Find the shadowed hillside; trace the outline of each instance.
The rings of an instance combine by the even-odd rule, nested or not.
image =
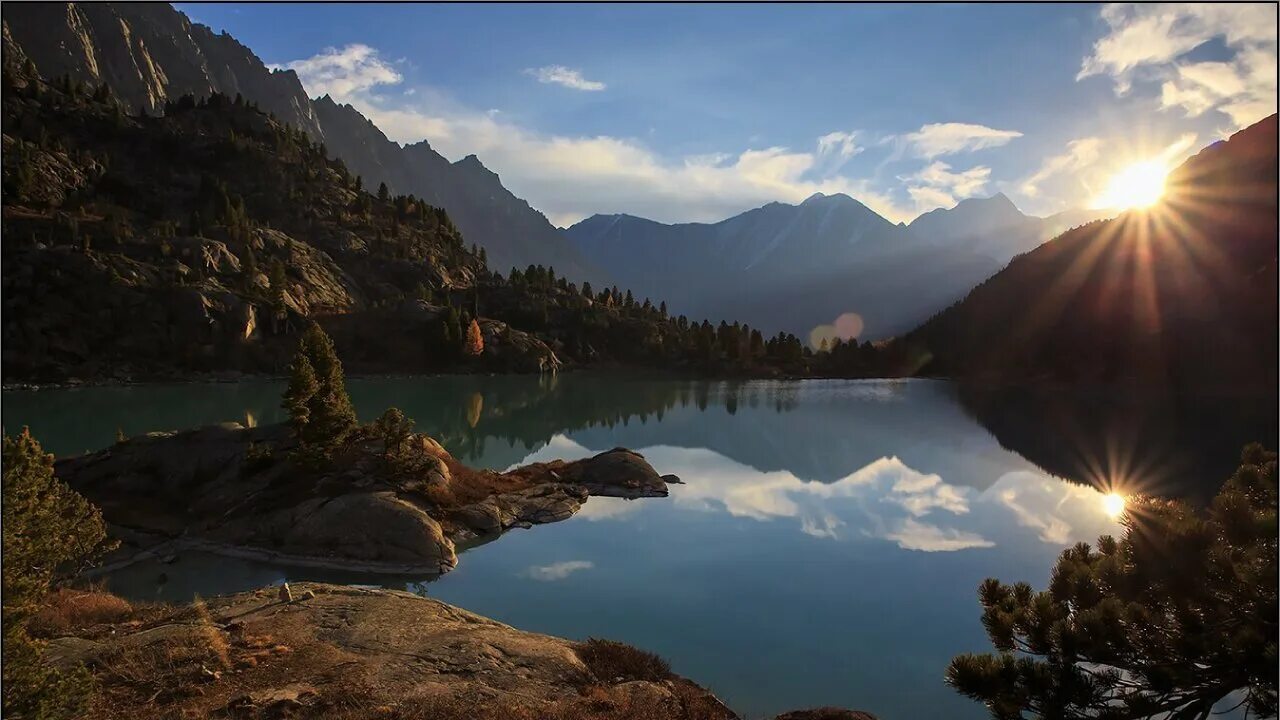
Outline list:
[[[905,337],[903,344],[921,373],[1005,381],[1053,378],[1076,381],[1134,381],[1147,385],[1180,388],[1231,384],[1275,389],[1277,349],[1277,184],[1276,119],[1274,115],[1195,155],[1170,175],[1164,200],[1148,210],[1132,210],[1112,220],[1091,223],[1066,233],[1015,260],[956,304]]]

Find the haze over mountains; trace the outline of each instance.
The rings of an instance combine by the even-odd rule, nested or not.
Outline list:
[[[963,201],[957,207],[927,212],[907,226],[892,223],[848,195],[815,195],[798,205],[773,203],[716,223],[664,224],[628,215],[593,215],[565,232],[590,262],[610,270],[622,285],[669,301],[673,310],[693,315],[736,317],[768,331],[779,329],[805,336],[814,328],[851,312],[860,316],[865,330],[859,339],[882,338],[909,330],[1000,269],[1009,260],[1070,227],[1106,213],[1082,211],[1040,218],[1023,215],[1005,195]]]

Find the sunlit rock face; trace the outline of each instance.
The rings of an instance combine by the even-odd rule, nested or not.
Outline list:
[[[134,109],[154,114],[162,110],[165,102],[189,93],[201,98],[218,91],[233,97],[238,93],[259,103],[263,109],[321,139],[322,135],[318,121],[299,79],[293,71],[272,72],[247,48],[227,34],[216,34],[206,26],[195,24],[166,4],[128,3],[33,3],[5,10],[5,28],[46,78],[69,74],[73,79],[96,86],[106,81],[115,95]]]

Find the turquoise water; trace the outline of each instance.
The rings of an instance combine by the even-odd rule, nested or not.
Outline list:
[[[868,709],[885,720],[926,717],[981,718],[983,708],[953,693],[941,681],[947,662],[956,653],[987,650],[975,588],[988,575],[1043,586],[1061,549],[1118,529],[1099,490],[1057,478],[1000,444],[948,383],[933,381],[702,382],[576,374],[551,377],[469,377],[352,379],[348,386],[363,420],[395,404],[468,464],[500,469],[537,460],[582,457],[620,445],[637,449],[660,471],[684,478],[665,499],[592,498],[572,520],[507,535],[463,554],[458,569],[438,580],[343,575],[190,554],[169,565],[138,564],[112,575],[110,586],[131,597],[181,600],[303,578],[407,586],[521,628],[575,638],[597,636],[623,640],[664,655],[677,671],[707,686],[749,718],[819,704]],[[230,420],[263,424],[278,421],[280,383],[258,382],[15,392],[4,395],[4,422],[10,433],[23,423],[54,453],[71,454],[111,444],[118,427],[129,434]]]

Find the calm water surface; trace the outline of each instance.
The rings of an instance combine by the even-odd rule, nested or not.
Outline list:
[[[574,374],[556,378],[480,377],[354,379],[348,385],[363,420],[395,404],[468,464],[500,469],[537,460],[584,457],[619,445],[642,451],[660,473],[676,473],[686,481],[664,499],[592,499],[569,521],[513,533],[464,553],[458,569],[437,580],[343,575],[189,554],[170,565],[135,564],[109,578],[114,590],[135,598],[182,600],[292,580],[321,580],[407,586],[524,629],[575,638],[597,636],[624,640],[664,655],[676,670],[707,686],[749,718],[817,704],[863,708],[886,720],[927,717],[984,718],[981,707],[952,693],[941,681],[947,662],[956,653],[987,650],[975,588],[988,575],[1043,586],[1056,557],[1065,546],[1119,530],[1098,489],[1056,478],[1001,445],[961,404],[951,384],[929,381],[700,382]],[[120,427],[127,435],[230,420],[263,424],[281,420],[279,382],[246,382],[5,393],[3,422],[10,431],[26,423],[52,453],[72,454],[109,445]]]

